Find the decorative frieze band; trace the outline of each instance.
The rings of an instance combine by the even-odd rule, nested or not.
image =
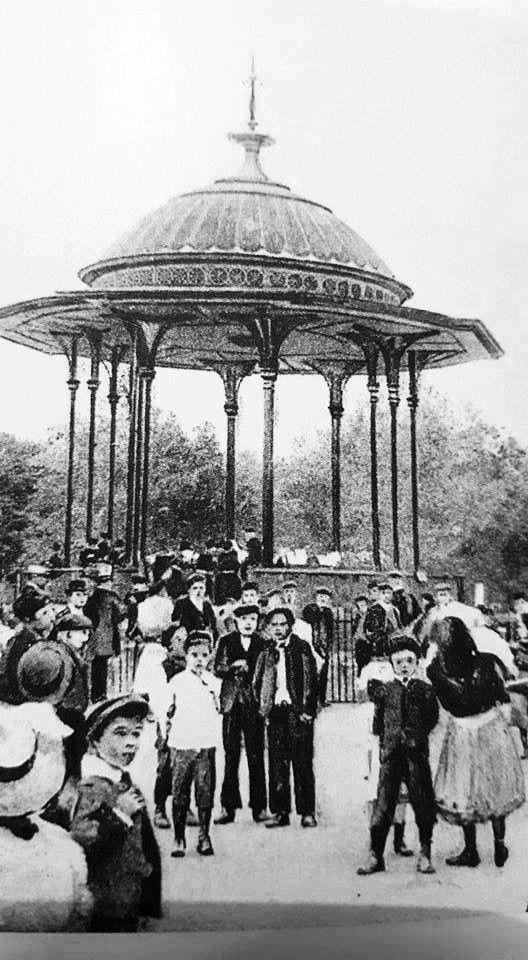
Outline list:
[[[335,301],[360,300],[371,300],[396,305],[400,304],[400,298],[384,286],[357,278],[346,278],[314,270],[294,270],[280,267],[266,266],[193,265],[153,264],[112,270],[99,276],[97,286],[104,289],[139,287],[156,287],[206,289],[261,290],[305,293]]]

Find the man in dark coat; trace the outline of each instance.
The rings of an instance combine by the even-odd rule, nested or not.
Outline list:
[[[19,695],[18,684],[16,670],[21,657],[37,642],[48,637],[54,626],[58,608],[43,591],[34,590],[26,586],[13,605],[13,612],[20,623],[8,642],[0,660],[0,701],[18,703],[23,702]]]
[[[388,656],[390,648],[390,641],[393,634],[401,628],[400,616],[392,601],[392,589],[389,583],[379,585],[380,599],[371,604],[366,614],[364,624],[364,632],[366,647],[362,654],[363,659],[362,666],[369,662],[372,657],[379,657]]]
[[[420,604],[416,597],[410,592],[403,576],[400,571],[394,570],[388,574],[387,580],[392,589],[392,603],[398,612],[402,628],[405,628],[412,624],[421,615],[422,611]]]
[[[266,813],[267,802],[264,759],[264,721],[259,712],[252,688],[253,675],[258,657],[265,648],[265,642],[257,633],[259,610],[258,605],[240,605],[234,611],[236,629],[220,639],[216,653],[214,673],[223,680],[220,695],[220,706],[223,717],[223,741],[225,753],[225,772],[221,795],[222,811],[215,823],[224,824],[234,822],[235,811],[242,806],[239,785],[239,769],[242,734],[244,739],[249,775],[249,803],[255,823],[268,820]]]
[[[261,713],[268,723],[269,779],[269,806],[274,817],[265,827],[281,827],[289,825],[291,808],[290,767],[293,771],[296,807],[303,827],[315,827],[315,786],[313,766],[313,725],[317,708],[317,671],[314,657],[308,643],[292,633],[295,618],[290,608],[278,607],[271,611],[267,620],[272,642],[258,657],[253,680],[253,690]]]
[[[368,689],[375,706],[373,733],[380,738],[380,769],[377,796],[370,827],[371,852],[368,863],[357,870],[359,875],[368,875],[385,870],[384,852],[387,836],[392,823],[402,783],[406,784],[418,829],[421,847],[417,868],[420,873],[430,874],[435,872],[431,862],[431,843],[436,814],[436,805],[429,760],[429,735],[438,721],[439,713],[438,701],[431,686],[415,676],[420,652],[419,646],[413,638],[403,634],[393,636],[390,653],[396,679],[386,683],[372,681]]]
[[[97,585],[87,602],[84,611],[85,615],[91,620],[94,628],[86,652],[86,658],[91,661],[91,702],[102,700],[107,696],[108,662],[111,657],[120,654],[120,639],[119,626],[126,616],[126,610],[115,590],[111,577],[111,566],[97,573]]]

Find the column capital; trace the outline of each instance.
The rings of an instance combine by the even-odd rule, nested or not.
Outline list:
[[[259,370],[261,378],[262,376],[263,384],[265,389],[270,389],[275,383],[277,379],[278,375],[278,368],[263,368]]]
[[[94,378],[90,377],[87,381],[87,386],[89,391],[91,391],[96,392],[100,386],[100,382],[99,378]]]
[[[138,367],[138,373],[141,379],[148,382],[148,381],[152,382],[155,378],[156,372],[155,368],[151,366],[143,366]]]
[[[372,405],[376,405],[378,403],[380,390],[380,385],[377,380],[373,382],[368,382],[367,386],[370,396],[370,401]]]
[[[238,393],[242,380],[253,372],[255,365],[255,361],[243,361],[238,363],[225,363],[209,362],[208,367],[220,376],[224,385],[225,399],[225,404],[224,409],[226,414],[236,416],[238,412]],[[234,412],[230,413],[231,408]]]
[[[73,377],[67,380],[67,386],[71,393],[75,394],[80,385],[80,380]]]
[[[408,405],[411,411],[415,413],[419,404],[419,383],[422,372],[426,364],[427,355],[422,352],[411,350],[408,353],[409,389],[409,394],[407,400]]]

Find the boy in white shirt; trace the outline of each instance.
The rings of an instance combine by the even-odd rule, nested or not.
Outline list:
[[[210,634],[204,631],[193,631],[188,636],[184,645],[186,660],[186,669],[174,676],[169,684],[168,736],[167,743],[170,750],[172,773],[172,798],[174,841],[171,857],[181,857],[185,855],[185,827],[193,781],[199,821],[198,853],[204,856],[214,855],[209,833],[216,781],[216,749],[221,737],[221,722],[219,710],[220,681],[207,669],[210,659]]]

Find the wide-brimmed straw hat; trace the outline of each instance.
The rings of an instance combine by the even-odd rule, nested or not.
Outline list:
[[[59,704],[66,694],[72,682],[75,665],[69,650],[62,643],[51,640],[42,640],[35,643],[21,654],[15,668],[17,686],[22,701],[44,701],[54,704]]]
[[[27,705],[13,705],[0,703],[0,817],[7,818],[18,817],[39,812],[60,790],[64,782],[65,770],[64,751],[61,737],[72,731],[57,720],[57,731],[54,736],[40,730],[39,725],[31,721]]]

